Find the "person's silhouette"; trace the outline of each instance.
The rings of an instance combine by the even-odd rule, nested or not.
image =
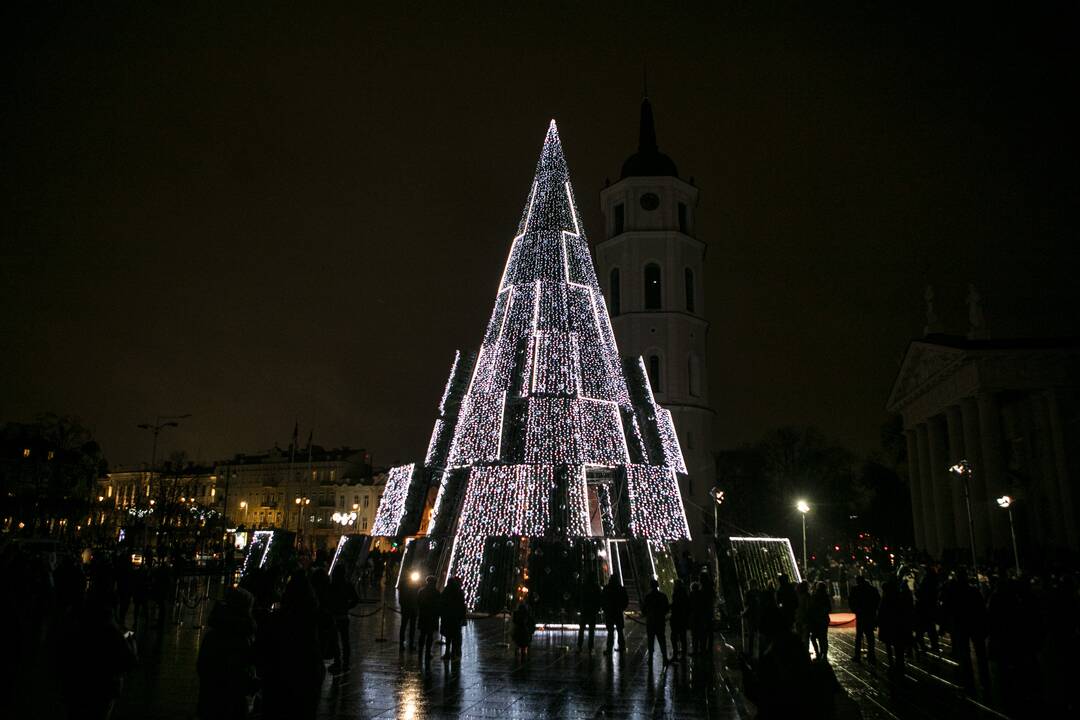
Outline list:
[[[606,652],[610,654],[614,651],[621,652],[625,649],[624,626],[625,622],[624,613],[629,603],[626,591],[616,575],[612,575],[602,593],[602,606],[607,636]],[[614,644],[617,636],[617,648]]]
[[[654,656],[654,640],[658,643],[664,664],[669,662],[666,646],[665,631],[666,618],[669,608],[669,602],[667,596],[660,590],[658,580],[654,578],[650,582],[650,590],[644,598],[643,611],[646,621],[647,644],[650,662]]]

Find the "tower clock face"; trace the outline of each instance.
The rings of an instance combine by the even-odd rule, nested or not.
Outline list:
[[[660,201],[658,196],[653,193],[644,193],[640,199],[640,204],[643,209],[647,211],[652,211],[658,208]]]

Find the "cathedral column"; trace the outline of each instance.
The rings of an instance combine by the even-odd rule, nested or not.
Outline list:
[[[1077,509],[1074,503],[1068,470],[1067,451],[1063,430],[1057,391],[1051,390],[1045,393],[1050,423],[1050,427],[1057,472],[1057,484],[1060,502],[1063,509],[1065,537],[1068,547],[1074,550],[1080,549],[1080,539],[1078,539],[1077,516]]]
[[[975,531],[977,550],[977,555],[985,559],[989,558],[992,550],[990,523],[991,499],[987,496],[985,480],[981,473],[982,463],[981,440],[978,408],[975,398],[963,398],[960,405],[965,455],[964,457],[976,471],[972,474],[970,491],[971,499],[971,509]]]
[[[935,415],[928,420],[928,437],[930,454],[931,472],[934,482],[934,495],[935,515],[938,531],[938,540],[940,547],[938,558],[947,549],[954,549],[958,547],[956,528],[957,520],[953,514],[953,506],[950,486],[954,481],[949,472],[948,455],[946,445],[946,434],[944,418],[940,415]]]
[[[1038,444],[1038,466],[1041,479],[1039,491],[1040,498],[1035,513],[1030,517],[1029,527],[1037,528],[1041,526],[1046,544],[1062,547],[1066,545],[1065,519],[1066,509],[1061,501],[1061,490],[1057,473],[1052,430],[1050,426],[1049,402],[1044,393],[1035,393],[1028,398],[1034,425],[1034,435]],[[1026,503],[1030,506],[1034,504],[1034,497]]]
[[[926,544],[924,529],[924,519],[922,513],[922,482],[919,472],[919,459],[917,447],[916,433],[912,428],[904,431],[907,448],[907,459],[915,548],[925,550]]]
[[[962,482],[949,471],[949,483],[952,502],[952,511],[956,528],[955,534],[958,543],[958,547],[970,550],[971,542],[971,536],[969,532],[967,511],[965,506]],[[965,446],[962,427],[962,417],[960,408],[957,404],[948,407],[945,414],[948,438],[947,466],[950,467],[965,458]],[[976,554],[979,548],[976,542]]]
[[[984,486],[984,494],[981,503],[987,506],[997,497],[1004,492],[1007,474],[1004,454],[999,400],[995,394],[987,392],[977,394],[980,431],[982,446],[982,469],[974,467],[975,475],[982,475]],[[990,513],[990,528],[992,541],[995,551],[1009,547],[1011,543],[1005,512]]]
[[[924,531],[926,541],[925,550],[933,557],[939,557],[941,546],[937,526],[934,502],[934,477],[931,470],[927,423],[923,422],[916,426],[916,435],[919,463],[919,475],[922,481],[921,485],[922,495],[922,512]]]

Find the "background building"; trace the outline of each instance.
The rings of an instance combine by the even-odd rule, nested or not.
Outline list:
[[[971,464],[971,509],[979,561],[993,557],[1006,562],[1011,555],[1008,516],[994,500],[1005,493],[1018,499],[1012,507],[1021,554],[1052,554],[1063,549],[1078,551],[1078,462],[1077,443],[1080,438],[1080,343],[1074,340],[992,340],[931,334],[909,345],[887,404],[888,411],[901,414],[906,438],[916,546],[935,557],[957,556],[966,559],[970,544],[962,481],[948,469],[963,458]]]
[[[632,357],[643,356],[655,398],[671,412],[689,474],[680,478],[682,497],[692,506],[687,508],[692,534],[696,541],[713,533],[712,501],[708,494],[715,483],[715,460],[713,452],[713,411],[709,404],[707,345],[708,323],[705,316],[704,265],[707,245],[695,235],[695,214],[699,192],[693,183],[682,180],[672,159],[658,150],[652,107],[647,97],[641,103],[638,151],[625,160],[619,181],[605,188],[600,196],[606,239],[596,244],[594,249],[600,285],[605,294],[620,353]]]

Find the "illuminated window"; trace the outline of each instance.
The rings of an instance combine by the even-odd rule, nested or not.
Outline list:
[[[660,266],[654,263],[650,263],[644,267],[645,303],[645,310],[657,310],[661,308],[662,287],[661,282],[661,273]]]
[[[23,451],[23,457],[26,458],[30,457],[30,452],[31,454],[30,448],[24,448]]]
[[[613,268],[610,273],[610,298],[609,303],[611,315],[616,316],[620,314],[621,310],[621,297],[620,272],[618,268]]]
[[[647,366],[650,383],[654,392],[661,392],[660,372],[661,368],[660,358],[656,355],[650,355],[648,358]]]

